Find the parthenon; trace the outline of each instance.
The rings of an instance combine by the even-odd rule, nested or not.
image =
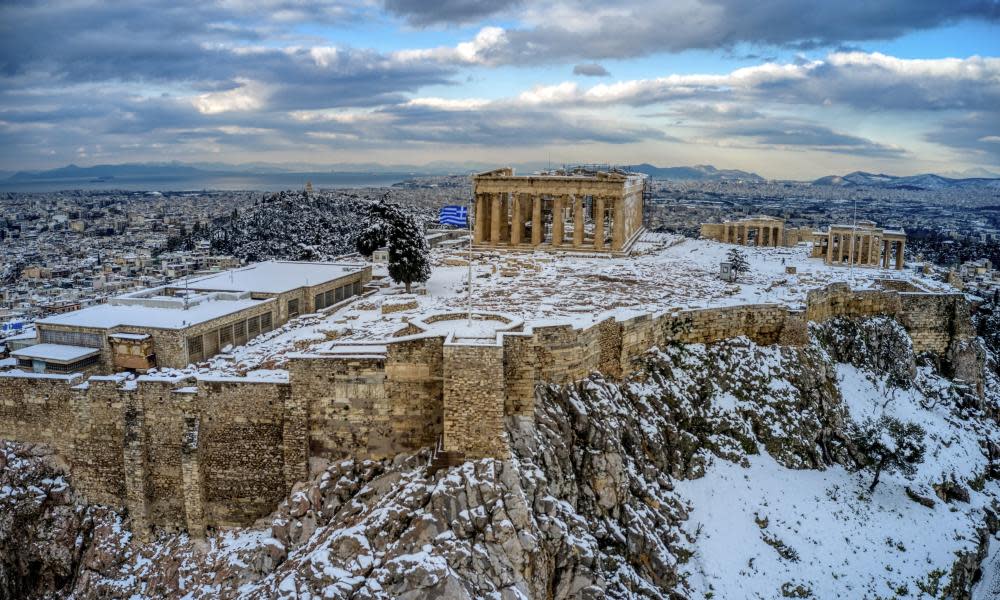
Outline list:
[[[474,243],[478,246],[495,248],[568,250],[627,253],[643,230],[643,194],[647,178],[643,175],[611,170],[590,171],[584,170],[559,171],[535,175],[515,176],[513,168],[503,168],[473,176],[475,204]]]

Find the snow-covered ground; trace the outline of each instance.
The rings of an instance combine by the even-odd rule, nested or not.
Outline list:
[[[976,479],[987,467],[976,422],[957,418],[950,406],[939,406],[920,390],[948,384],[925,367],[916,374],[919,385],[906,390],[887,386],[880,378],[847,364],[837,364],[837,382],[853,421],[886,414],[921,425],[926,431],[927,454],[914,477],[885,473],[872,495],[867,490],[871,480],[871,472],[853,473],[838,465],[823,470],[787,469],[765,452],[749,456],[749,468],[717,459],[702,478],[677,482],[677,491],[694,505],[687,526],[696,535],[696,552],[687,567],[692,587],[708,598],[782,598],[808,589],[814,598],[935,598],[949,580],[948,566],[955,562],[957,552],[974,552],[978,541],[972,533],[984,523],[983,511],[1000,492],[1000,485],[991,480],[982,491],[970,490],[970,502],[944,503],[935,494],[930,484],[950,479],[964,482]],[[1000,592],[1000,570],[984,575],[992,580],[979,586],[984,598],[997,598],[993,591]],[[931,509],[908,498],[906,487],[936,503]],[[1000,541],[993,540],[993,562],[1000,562]]]
[[[776,248],[741,247],[748,259],[751,271],[736,284],[719,279],[719,264],[734,245],[705,240],[695,240],[669,234],[646,233],[628,257],[576,254],[483,252],[474,256],[472,305],[475,310],[507,313],[523,320],[526,325],[572,324],[583,328],[611,316],[623,319],[640,314],[661,312],[675,308],[695,308],[760,303],[782,303],[801,307],[809,290],[837,281],[846,281],[856,288],[873,287],[879,278],[907,278],[925,289],[943,291],[949,286],[908,271],[826,266],[821,259],[809,257],[810,247]],[[381,315],[381,301],[402,291],[394,285],[328,313],[305,315],[277,330],[223,354],[209,362],[189,369],[190,373],[236,375],[252,374],[256,369],[280,369],[291,352],[311,351],[332,340],[381,340],[403,327],[406,320],[442,311],[467,311],[468,266],[457,262],[467,260],[467,250],[460,246],[432,250],[434,266],[424,294],[415,295],[418,308]],[[375,266],[375,276],[386,276],[384,267]],[[786,267],[796,267],[796,274],[786,274]]]

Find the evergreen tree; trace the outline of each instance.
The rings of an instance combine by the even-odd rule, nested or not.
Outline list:
[[[866,462],[861,467],[874,471],[874,478],[869,488],[869,493],[874,491],[883,472],[898,471],[910,478],[916,471],[916,466],[923,462],[925,450],[924,437],[926,432],[920,425],[913,423],[906,423],[887,414],[876,420],[868,419],[859,426],[855,426],[850,433],[851,440]]]
[[[356,248],[360,254],[369,257],[379,248],[387,247],[389,256],[388,269],[390,277],[396,282],[404,284],[407,294],[411,291],[412,282],[425,282],[430,276],[429,248],[425,237],[415,219],[401,210],[398,205],[390,202],[387,194],[377,203],[369,205],[367,222],[356,242]]]
[[[727,261],[731,263],[731,268],[737,277],[749,272],[750,268],[749,263],[744,252],[737,248],[731,248],[727,254]]]

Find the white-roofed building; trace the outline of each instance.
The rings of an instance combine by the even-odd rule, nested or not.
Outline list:
[[[371,278],[371,266],[358,264],[269,261],[210,275],[177,280],[166,285],[118,296],[107,303],[41,319],[36,322],[39,345],[68,347],[100,352],[97,369],[112,372],[126,369],[142,371],[155,367],[181,367],[210,358],[229,346],[239,346],[259,335],[282,325],[291,318],[320,310],[361,294],[364,286]],[[37,372],[58,371],[66,366],[51,356],[31,357],[30,367]]]

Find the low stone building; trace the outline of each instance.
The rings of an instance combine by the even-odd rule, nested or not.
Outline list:
[[[504,168],[475,175],[473,181],[475,203],[474,222],[474,243],[480,247],[500,249],[531,249],[627,253],[643,231],[643,196],[647,180],[646,175],[612,170],[571,170],[516,177],[512,168]]]
[[[362,293],[363,286],[371,280],[371,266],[351,264],[270,261],[201,277],[175,281],[167,285],[119,296],[104,304],[41,319],[36,322],[37,340],[46,352],[27,347],[14,357],[36,372],[66,372],[65,356],[78,356],[89,361],[78,370],[105,372],[125,370],[144,371],[156,367],[178,368],[212,357],[228,346],[238,346],[283,324],[294,317],[326,308]],[[99,358],[94,359],[93,350],[99,351]]]

